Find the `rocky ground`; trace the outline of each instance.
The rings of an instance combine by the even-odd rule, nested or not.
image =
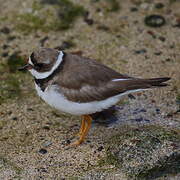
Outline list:
[[[76,0],[26,0],[1,1],[0,12],[0,48],[0,71],[1,75],[0,92],[0,179],[4,180],[17,179],[31,180],[46,179],[101,179],[105,180],[150,179],[180,179],[180,52],[180,2],[176,0],[128,0],[124,1],[112,0],[88,0],[84,1]],[[107,111],[94,115],[94,122],[86,142],[77,148],[68,148],[67,144],[75,140],[80,124],[80,118],[56,111],[40,100],[35,93],[32,77],[27,73],[19,73],[17,69],[34,49],[41,46],[62,49],[66,51],[80,54],[87,57],[93,58],[120,72],[134,76],[147,78],[151,77],[168,76],[172,77],[168,87],[143,92],[124,97],[118,105]],[[152,17],[152,19],[145,18],[151,15],[161,15]]]

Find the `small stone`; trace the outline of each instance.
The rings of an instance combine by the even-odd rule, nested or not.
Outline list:
[[[88,18],[89,14],[90,14],[89,11],[85,11],[84,16],[85,19]]]
[[[3,57],[7,57],[8,56],[8,52],[5,52],[0,55]]]
[[[49,146],[53,143],[50,141],[48,141],[42,144],[44,145],[42,146],[47,147]]]
[[[130,94],[128,94],[128,97],[131,99],[136,99],[134,95]]]
[[[140,112],[147,112],[147,110],[143,108],[138,111]]]
[[[97,26],[98,31],[99,30],[108,31],[111,29],[105,25],[101,25]]]
[[[93,25],[94,24],[94,20],[93,19],[85,18],[84,21],[89,25]]]
[[[160,114],[160,109],[158,108],[156,108],[156,113],[159,114]]]
[[[156,100],[152,99],[151,101],[152,103],[156,103]]]
[[[152,31],[147,31],[147,33],[153,37],[155,40],[156,38],[156,36],[154,32]]]
[[[10,111],[6,114],[11,115],[12,113],[12,111]]]
[[[35,110],[31,108],[27,108],[27,111],[33,111]]]
[[[175,48],[175,45],[173,44],[168,47],[171,49]]]
[[[143,121],[143,118],[141,116],[140,118],[136,118],[135,121],[139,122]]]
[[[164,17],[160,15],[148,15],[150,16],[146,16],[144,20],[144,23],[148,26],[158,28],[156,27],[160,27],[164,25],[165,25],[166,21]]]
[[[87,143],[91,143],[91,141],[90,140],[86,140]]]
[[[10,29],[7,27],[3,27],[0,31],[1,32],[5,34],[9,34],[10,33]]]
[[[135,54],[143,54],[147,52],[147,50],[146,49],[140,49],[142,50],[137,50],[136,49]]]
[[[19,119],[17,117],[13,117],[12,120],[17,121]]]
[[[168,58],[164,61],[170,62],[171,60],[172,59]]]
[[[176,22],[173,26],[174,27],[180,28],[180,18],[178,18],[177,17]]]
[[[100,0],[91,0],[92,3],[96,3]]]
[[[99,152],[103,150],[104,148],[105,147],[102,146],[98,147],[97,151],[99,151]]]
[[[66,144],[70,144],[71,142],[68,138],[66,141]]]
[[[173,117],[173,113],[171,112],[169,113],[168,113],[166,117],[168,118]]]
[[[160,36],[159,39],[160,40],[163,42],[167,41],[166,40],[166,38],[162,36]]]
[[[134,7],[130,8],[130,10],[131,12],[135,12],[139,10],[137,9],[139,8]]]
[[[50,130],[50,127],[47,125],[46,125],[42,127],[44,128],[42,129],[49,130]]]
[[[4,50],[8,48],[10,46],[5,44],[2,46],[2,50],[3,48]]]
[[[47,173],[47,169],[43,168],[40,168],[39,171],[42,172]]]
[[[160,9],[164,7],[164,4],[162,3],[156,3],[155,6],[155,8]]]
[[[68,145],[72,142],[68,139],[66,141],[65,139],[62,143],[62,145]]]
[[[132,23],[137,24],[140,22],[136,20]]]
[[[97,8],[96,11],[97,12],[101,12],[102,11],[101,8]]]
[[[141,8],[145,10],[147,10],[149,8],[150,4],[148,3],[143,3],[140,5],[140,9]]]
[[[147,112],[146,109],[142,108],[143,109],[135,109],[133,113],[134,114],[138,114],[144,112],[142,113]]]
[[[7,38],[7,42],[8,40],[9,42],[15,40],[16,38],[16,36],[10,36]]]
[[[42,149],[39,150],[39,153],[42,154],[46,154],[47,152],[47,150],[42,148]]]
[[[158,56],[162,54],[162,52],[155,52],[154,54]]]
[[[180,95],[177,95],[176,100],[176,104],[179,105],[180,105]]]

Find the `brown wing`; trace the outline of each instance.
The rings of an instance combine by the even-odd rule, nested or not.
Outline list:
[[[123,75],[97,62],[92,60],[75,55],[70,54],[66,54],[63,62],[63,66],[60,72],[56,78],[54,82],[60,85],[60,91],[68,100],[77,102],[81,102],[100,101],[119,94],[126,91],[131,90],[142,88],[148,88],[152,86],[146,82],[142,80],[133,78],[126,75]],[[128,79],[124,81],[111,81],[114,79]]]

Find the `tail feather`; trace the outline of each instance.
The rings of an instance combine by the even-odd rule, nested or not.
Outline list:
[[[165,82],[171,79],[172,78],[167,77],[163,77],[161,78],[157,78],[145,79],[144,81],[153,87],[159,87],[168,86],[168,84],[167,83],[163,83]]]
[[[127,91],[131,92],[135,92],[142,90],[150,89],[152,88],[168,86],[168,84],[166,83],[164,83],[172,78],[166,77],[162,77],[160,78],[156,78],[144,79],[136,78],[120,79],[116,80],[115,82],[118,87],[118,91],[121,92],[127,92]]]

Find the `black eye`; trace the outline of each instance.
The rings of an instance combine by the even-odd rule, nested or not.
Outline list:
[[[44,64],[42,63],[36,63],[35,66],[36,69],[40,69],[43,68]]]

